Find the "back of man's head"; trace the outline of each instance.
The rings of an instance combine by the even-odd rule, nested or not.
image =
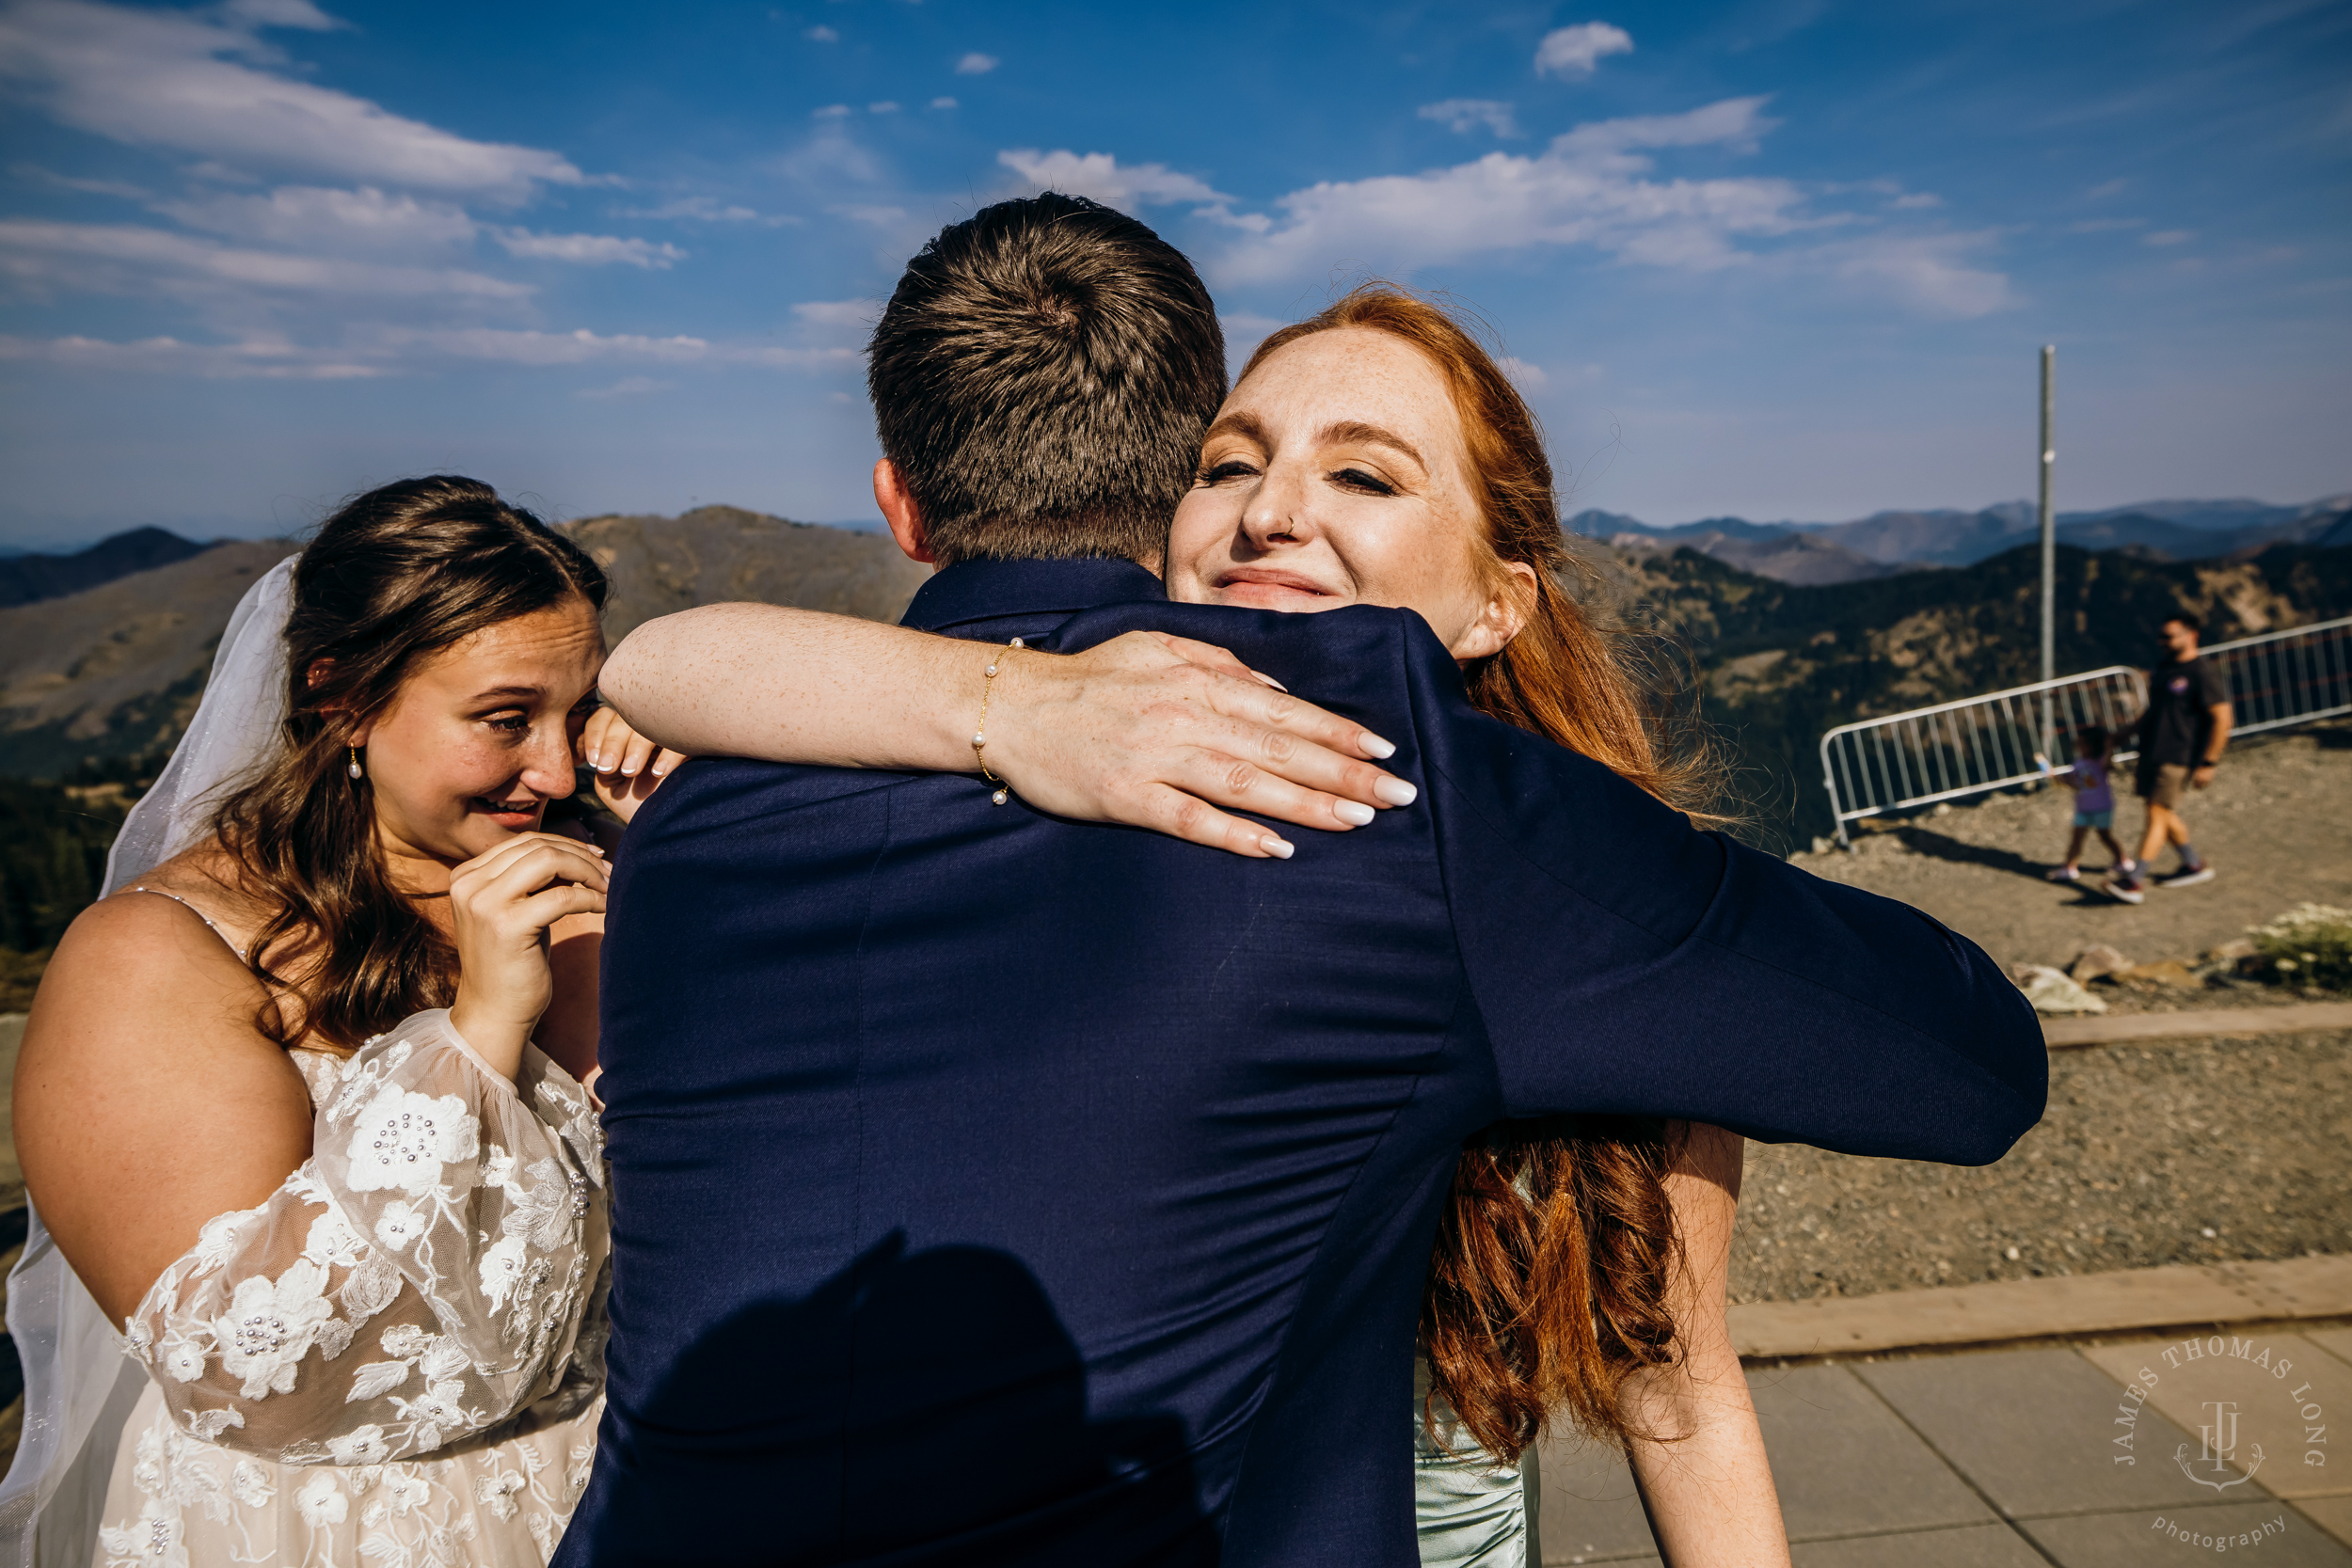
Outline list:
[[[1193,481],[1200,439],[1226,392],[1223,340],[1212,299],[1185,258],[1136,220],[1084,198],[1050,193],[994,204],[943,230],[910,263],[869,343],[869,382],[882,451],[918,509],[930,551],[943,565],[961,560],[1115,556],[1157,564],[1173,508]]]

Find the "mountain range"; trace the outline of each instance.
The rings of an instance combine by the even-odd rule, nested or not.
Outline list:
[[[1756,522],[1723,516],[1661,529],[1620,514],[1587,509],[1567,520],[1568,530],[1637,554],[1688,547],[1756,575],[1804,587],[1869,579],[1922,568],[1966,566],[2036,539],[2037,518],[2033,504],[2018,500],[1980,510],[1889,511],[1844,523]],[[2275,543],[2352,544],[2352,493],[2289,507],[2250,500],[2154,500],[2096,512],[2058,514],[2058,542],[2091,550],[2129,549],[2161,562],[2225,559]]]
[[[1887,514],[1838,531],[1720,519],[1692,533],[1616,529],[1617,541],[1576,540],[1582,594],[1607,618],[1664,632],[1679,649],[1698,715],[1734,766],[1743,837],[1784,850],[1829,826],[1811,748],[1827,726],[2031,680],[2037,655],[2039,558],[2022,507],[1979,514]],[[297,546],[290,541],[228,541],[71,593],[0,608],[0,779],[122,778],[135,786],[187,723],[230,610],[255,578]],[[2151,628],[2180,606],[2203,615],[2215,641],[2352,614],[2352,549],[2317,542],[2245,543],[2249,531],[2293,526],[2328,541],[2345,537],[2342,510],[2280,508],[2291,516],[2248,519],[2219,503],[2179,503],[2208,508],[2184,520],[2143,508],[2068,518],[2073,538],[2133,537],[2128,548],[2058,548],[2058,664],[2062,671],[2153,660]],[[711,505],[676,516],[607,515],[564,525],[611,577],[606,632],[614,641],[647,618],[715,600],[759,600],[894,621],[927,575],[883,536]],[[1783,573],[1851,558],[1872,574],[1813,585],[1745,567],[1693,542],[1708,534],[1753,550]],[[2161,561],[2139,518],[2228,547],[2189,560]],[[1983,559],[1920,563],[1870,557],[1931,546],[1964,556],[1991,534],[2010,546]]]

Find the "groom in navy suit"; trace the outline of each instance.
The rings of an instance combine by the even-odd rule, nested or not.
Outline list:
[[[1463,1140],[1502,1118],[1583,1112],[1680,1117],[1854,1153],[1979,1164],[1995,1159],[2041,1115],[2047,1074],[2038,1024],[1983,953],[1911,908],[1815,879],[1692,825],[1603,767],[1474,711],[1447,652],[1411,612],[1364,607],[1297,616],[1167,603],[1152,568],[1226,377],[1215,308],[1186,261],[1136,221],[1056,195],[992,207],[940,234],[910,266],[875,334],[870,369],[883,451],[938,573],[914,598],[906,624],[979,641],[1077,650],[1141,626],[1208,641],[1398,744],[1388,768],[1421,787],[1421,801],[1344,836],[1307,835],[1290,861],[1241,859],[1153,834],[994,806],[982,781],[707,760],[687,766],[641,811],[618,862],[604,954],[602,1056],[615,1207],[609,1399],[594,1476],[557,1559],[563,1564],[1200,1564],[1413,1568],[1409,1427],[1416,1321],[1440,1207]]]

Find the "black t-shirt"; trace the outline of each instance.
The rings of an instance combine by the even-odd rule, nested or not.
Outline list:
[[[2185,662],[2169,662],[2149,672],[2149,707],[2139,725],[2141,767],[2201,764],[2212,729],[2211,707],[2230,701],[2227,676],[2217,667],[2200,656]]]

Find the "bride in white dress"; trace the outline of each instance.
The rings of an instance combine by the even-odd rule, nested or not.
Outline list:
[[[348,504],[240,603],[189,734],[118,839],[103,899],[77,919],[51,962],[26,1029],[14,1095],[19,1148],[38,1212],[8,1304],[28,1378],[24,1441],[0,1497],[0,1564],[529,1565],[545,1563],[589,1477],[600,1408],[607,1205],[592,1083],[606,851],[580,831],[548,832],[548,806],[574,793],[576,752],[598,765],[597,792],[624,819],[673,762],[595,707],[604,577],[577,546],[474,481],[438,477],[387,485]],[[1335,830],[1340,799],[1374,799],[1352,725],[1259,686],[1217,650],[1128,639],[1084,657],[1034,658],[998,766],[1069,814],[1153,826],[1262,854],[1265,830],[1216,812],[1170,814],[1170,800],[1226,805]],[[802,671],[853,695],[816,756],[889,768],[954,765],[967,703],[921,661],[969,647],[896,628],[859,626]],[[1216,759],[1262,754],[1248,781]]]

